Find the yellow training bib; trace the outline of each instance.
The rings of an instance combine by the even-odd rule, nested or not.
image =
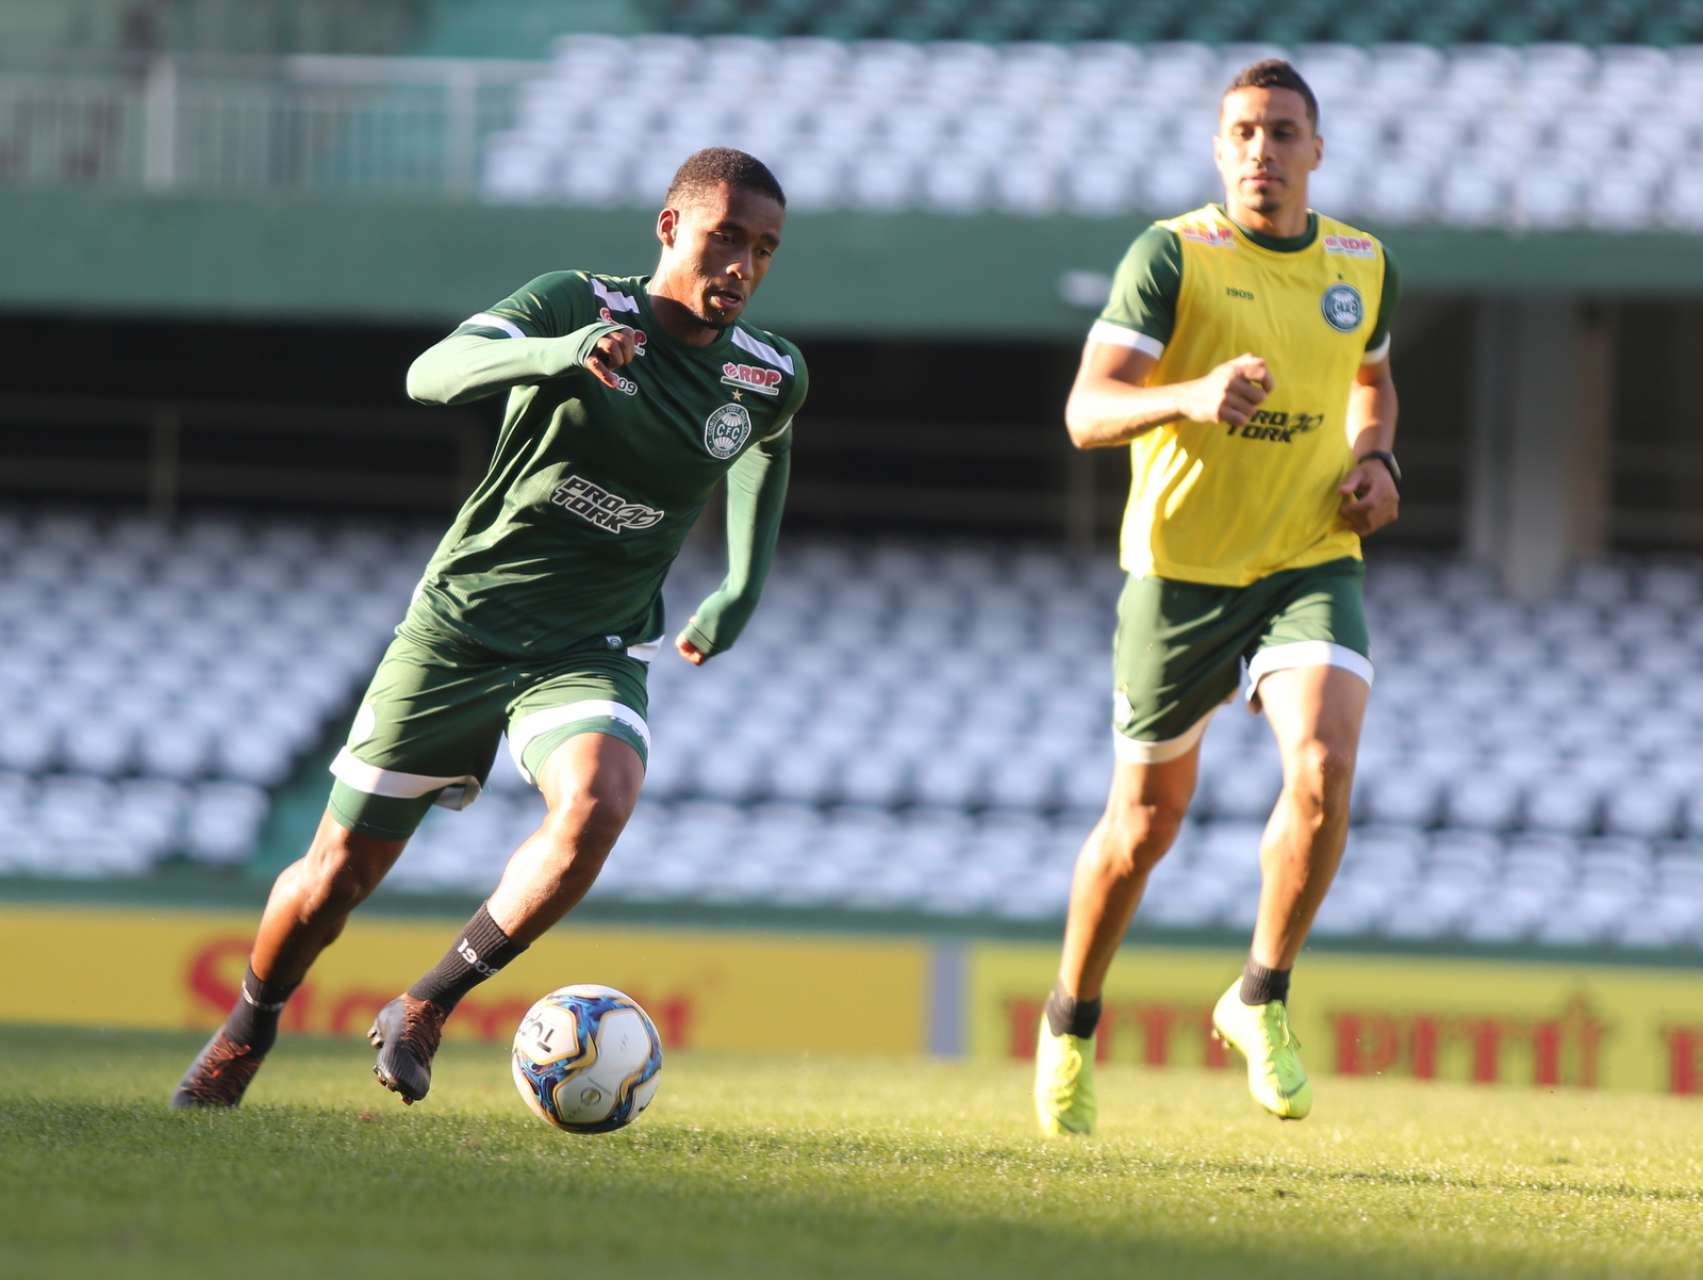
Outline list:
[[[1338,516],[1338,486],[1353,461],[1345,424],[1349,394],[1378,316],[1384,277],[1384,248],[1375,238],[1320,214],[1315,237],[1306,247],[1288,251],[1264,247],[1235,225],[1219,207],[1209,206],[1157,224],[1179,237],[1181,272],[1172,333],[1148,379],[1152,386],[1192,380],[1244,352],[1264,358],[1275,387],[1246,426],[1181,420],[1146,431],[1131,443],[1132,484],[1122,530],[1121,563],[1129,573],[1230,586],[1245,586],[1272,573],[1360,554],[1359,539]]]

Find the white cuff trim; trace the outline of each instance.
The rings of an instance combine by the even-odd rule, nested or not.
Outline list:
[[[1348,671],[1360,677],[1370,686],[1374,678],[1374,669],[1369,659],[1353,650],[1333,642],[1320,640],[1296,642],[1262,648],[1248,665],[1247,699],[1251,702],[1255,700],[1260,680],[1275,671],[1308,667],[1327,666]]]
[[[511,725],[508,734],[510,754],[523,778],[533,785],[538,783],[524,763],[524,755],[528,746],[539,737],[565,726],[586,720],[608,718],[625,725],[636,733],[648,750],[651,744],[651,735],[646,721],[635,711],[625,705],[609,700],[585,700],[547,708],[525,715]]]
[[[1129,328],[1098,319],[1090,330],[1086,341],[1134,349],[1157,359],[1161,356],[1165,348],[1165,344],[1150,336]]]
[[[522,330],[512,322],[490,313],[479,313],[470,317],[462,323],[464,327],[470,325],[498,329],[510,337],[521,338],[526,336]]]
[[[1362,364],[1374,364],[1381,363],[1389,357],[1392,348],[1393,332],[1388,332],[1376,348],[1368,349],[1362,357]]]
[[[649,642],[645,642],[628,646],[625,651],[626,655],[636,660],[649,664],[661,653],[662,642],[660,638]]]
[[[479,780],[471,775],[449,776],[431,776],[386,769],[361,761],[345,746],[330,765],[330,773],[353,789],[370,795],[388,798],[413,799],[441,789],[442,793],[435,803],[451,809],[462,809],[473,803],[482,790]]]
[[[1182,735],[1168,740],[1153,742],[1140,741],[1130,738],[1114,729],[1113,733],[1115,754],[1118,762],[1125,763],[1158,764],[1182,757],[1199,742],[1217,708],[1215,706]]]

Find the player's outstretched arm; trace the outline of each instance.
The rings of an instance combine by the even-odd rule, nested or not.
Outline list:
[[[412,363],[407,376],[407,392],[415,402],[430,405],[456,405],[471,402],[522,385],[531,385],[583,370],[610,386],[617,386],[620,378],[611,371],[631,360],[635,341],[633,330],[599,321],[559,337],[516,337],[492,338],[470,333],[452,334],[425,351]]]
[[[1351,450],[1357,460],[1339,486],[1341,515],[1355,532],[1365,537],[1395,520],[1399,511],[1399,487],[1387,464],[1372,455],[1377,452],[1393,453],[1398,403],[1389,359],[1361,365],[1350,393],[1346,426]]]
[[[1066,407],[1066,425],[1073,443],[1082,450],[1126,444],[1153,427],[1182,419],[1242,425],[1271,391],[1274,383],[1263,359],[1250,353],[1234,358],[1195,380],[1152,386],[1144,385],[1158,358],[1140,349],[1091,341],[1085,347],[1079,370]]]
[[[754,613],[772,561],[778,539],[790,471],[791,427],[772,439],[752,446],[727,473],[727,515],[728,573],[719,587],[698,607],[675,643],[680,653],[695,665],[732,646]]]

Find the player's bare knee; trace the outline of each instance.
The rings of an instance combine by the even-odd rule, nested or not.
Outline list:
[[[340,918],[362,902],[378,884],[394,855],[390,853],[391,842],[377,841],[340,828],[322,832],[298,867],[306,890],[302,915],[309,918]]]
[[[545,823],[545,832],[565,857],[582,859],[593,854],[600,860],[613,845],[631,815],[638,795],[619,785],[601,786],[595,784],[572,792],[551,809]]]
[[[1347,805],[1355,768],[1354,751],[1325,739],[1313,738],[1290,749],[1285,784],[1293,797],[1310,809],[1317,809],[1322,815],[1334,812]]]

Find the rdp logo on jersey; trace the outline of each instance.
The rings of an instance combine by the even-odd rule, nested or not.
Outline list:
[[[612,533],[650,528],[663,519],[665,512],[625,499],[582,477],[571,475],[556,486],[550,501],[590,523]]]
[[[736,454],[751,432],[752,425],[750,415],[743,405],[730,402],[715,411],[706,419],[704,439],[705,447],[711,455],[719,459],[727,459]]]
[[[767,396],[777,396],[783,375],[780,370],[729,362],[722,365],[722,383],[748,389]]]
[[[1178,229],[1178,234],[1185,239],[1211,247],[1235,248],[1234,232],[1229,227],[1219,227],[1202,224],[1185,224]]]
[[[1375,242],[1370,237],[1332,235],[1323,236],[1322,245],[1325,253],[1334,253],[1357,257],[1373,258],[1376,254]]]

